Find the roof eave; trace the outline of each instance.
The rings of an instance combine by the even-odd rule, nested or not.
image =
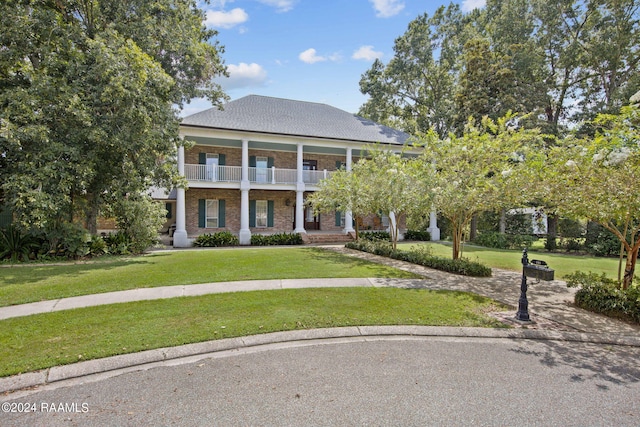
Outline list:
[[[405,145],[407,143],[395,142],[391,142],[375,141],[350,139],[335,137],[328,137],[309,135],[263,131],[249,130],[233,128],[227,128],[181,123],[180,126],[195,128],[215,130],[256,134],[277,135],[285,135],[291,137],[310,138],[315,139],[339,141],[358,143],[371,144],[379,143],[382,144],[391,144],[401,146]]]

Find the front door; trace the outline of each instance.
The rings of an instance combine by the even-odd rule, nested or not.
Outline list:
[[[207,180],[211,181],[215,181],[218,179],[218,175],[219,157],[217,154],[211,154],[207,153],[206,158],[206,166]]]
[[[320,222],[319,217],[314,215],[313,208],[306,205],[304,212],[304,226],[305,230],[320,230]]]

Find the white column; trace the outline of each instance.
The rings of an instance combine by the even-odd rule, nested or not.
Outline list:
[[[304,226],[304,197],[305,185],[303,179],[303,143],[297,143],[297,168],[296,199],[295,222],[295,233],[306,233]]]
[[[190,242],[186,230],[185,188],[181,187],[177,187],[176,212],[176,229],[173,236],[173,247],[190,247]],[[178,171],[180,176],[185,176],[185,172],[184,159],[185,155],[184,150],[184,146],[178,146],[178,154],[177,158],[178,162]]]
[[[430,214],[430,224],[428,229],[426,230],[430,233],[431,241],[440,241],[440,230],[437,225],[437,215],[435,210],[433,210]]]
[[[354,233],[352,212],[350,210],[345,213],[345,226],[343,232],[347,234],[353,231]],[[351,172],[352,162],[352,148],[348,147],[346,150],[346,170]]]
[[[249,226],[249,193],[250,189],[249,172],[248,140],[244,139],[242,141],[242,160],[241,183],[240,187],[241,191],[241,206],[239,240],[240,245],[250,245],[251,241],[251,232]]]

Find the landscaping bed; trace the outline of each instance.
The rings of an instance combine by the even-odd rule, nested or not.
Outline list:
[[[408,250],[393,249],[392,245],[388,242],[380,241],[367,241],[361,240],[347,243],[345,247],[378,255],[400,260],[451,273],[476,277],[491,277],[491,268],[479,263],[463,259],[459,259],[455,260],[433,256],[426,248],[416,248]]]

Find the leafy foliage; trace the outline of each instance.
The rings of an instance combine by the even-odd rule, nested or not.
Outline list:
[[[588,222],[584,246],[587,251],[597,256],[612,256],[620,254],[620,248],[621,244],[619,238],[600,224],[593,222]]]
[[[134,253],[141,253],[158,242],[158,231],[166,220],[166,211],[161,203],[153,200],[147,195],[132,195],[116,202],[112,207],[111,212],[116,219],[118,229],[128,236],[129,242],[129,250]]]
[[[298,245],[303,244],[302,236],[298,233],[275,233],[277,234],[265,235],[253,234],[251,237],[251,245],[259,246],[282,245]]]
[[[543,187],[550,190],[546,198],[553,201],[562,215],[574,219],[586,219],[599,224],[616,236],[626,252],[627,259],[622,287],[627,289],[632,284],[640,242],[638,236],[640,232],[640,192],[636,191],[640,176],[640,108],[636,106],[623,107],[620,116],[602,115],[593,123],[600,127],[594,138],[569,138],[560,145],[551,149],[548,156],[549,159],[540,178],[544,183]]]
[[[478,120],[485,115],[495,120],[510,110],[525,114],[532,113],[526,120],[527,126],[541,128],[547,134],[561,135],[574,125],[579,126],[599,113],[616,113],[638,89],[640,64],[640,7],[635,0],[564,0],[560,3],[543,0],[488,1],[483,9],[463,14],[457,4],[439,8],[432,16],[422,15],[410,22],[406,31],[395,40],[394,55],[386,65],[377,59],[361,78],[359,90],[369,98],[359,111],[360,115],[413,133],[434,130],[442,139],[452,132],[461,134],[469,116]],[[593,129],[585,125],[581,131],[588,133]]]
[[[416,230],[412,230],[410,229],[406,231],[405,236],[405,240],[424,241],[430,241],[431,239],[430,233],[428,231]]]
[[[576,305],[582,308],[612,316],[630,320],[640,324],[640,288],[633,286],[626,289],[620,289],[616,280],[607,278],[605,274],[599,275],[591,272],[587,273],[578,271],[565,277],[568,287],[581,287],[576,293],[575,300]]]
[[[127,255],[131,253],[132,242],[130,237],[123,231],[120,230],[114,233],[110,233],[103,238],[105,242],[109,252],[115,255]]]
[[[466,259],[449,259],[432,256],[431,254],[422,250],[415,249],[408,251],[394,249],[389,243],[378,241],[356,241],[345,244],[347,248],[358,250],[396,259],[451,273],[469,276],[480,277],[490,277],[492,273],[490,268],[479,263],[470,261]]]
[[[359,238],[366,240],[373,241],[383,240],[384,241],[390,241],[390,235],[388,232],[384,231],[368,231],[360,233]]]
[[[194,246],[201,247],[214,247],[235,246],[239,245],[239,240],[237,236],[228,231],[220,231],[222,232],[203,234],[199,235],[194,242]]]
[[[0,260],[9,258],[14,262],[19,260],[28,261],[30,256],[39,248],[39,242],[32,234],[24,233],[16,227],[10,226],[5,229],[0,229]]]
[[[179,114],[173,105],[181,106],[194,97],[206,97],[216,103],[225,96],[213,78],[225,72],[214,37],[216,33],[202,26],[204,15],[194,1],[156,0],[108,1],[104,0],[84,1],[8,0],[0,3],[0,153],[0,189],[19,226],[24,229],[53,230],[61,223],[80,219],[93,234],[96,230],[96,217],[130,195],[145,192],[151,184],[167,186],[180,182],[173,158],[177,146],[183,143],[178,136]]]
[[[539,161],[539,155],[535,148],[542,144],[542,137],[538,131],[518,127],[519,117],[508,115],[496,121],[486,118],[479,127],[470,121],[462,136],[451,135],[445,139],[440,138],[432,131],[423,136],[421,142],[424,147],[421,164],[422,168],[428,170],[437,169],[433,186],[433,204],[440,214],[450,221],[453,238],[453,259],[458,258],[464,231],[469,225],[475,214],[484,211],[493,211],[525,204],[528,200],[527,189],[533,180],[528,178],[527,169],[535,170],[532,165]]]

